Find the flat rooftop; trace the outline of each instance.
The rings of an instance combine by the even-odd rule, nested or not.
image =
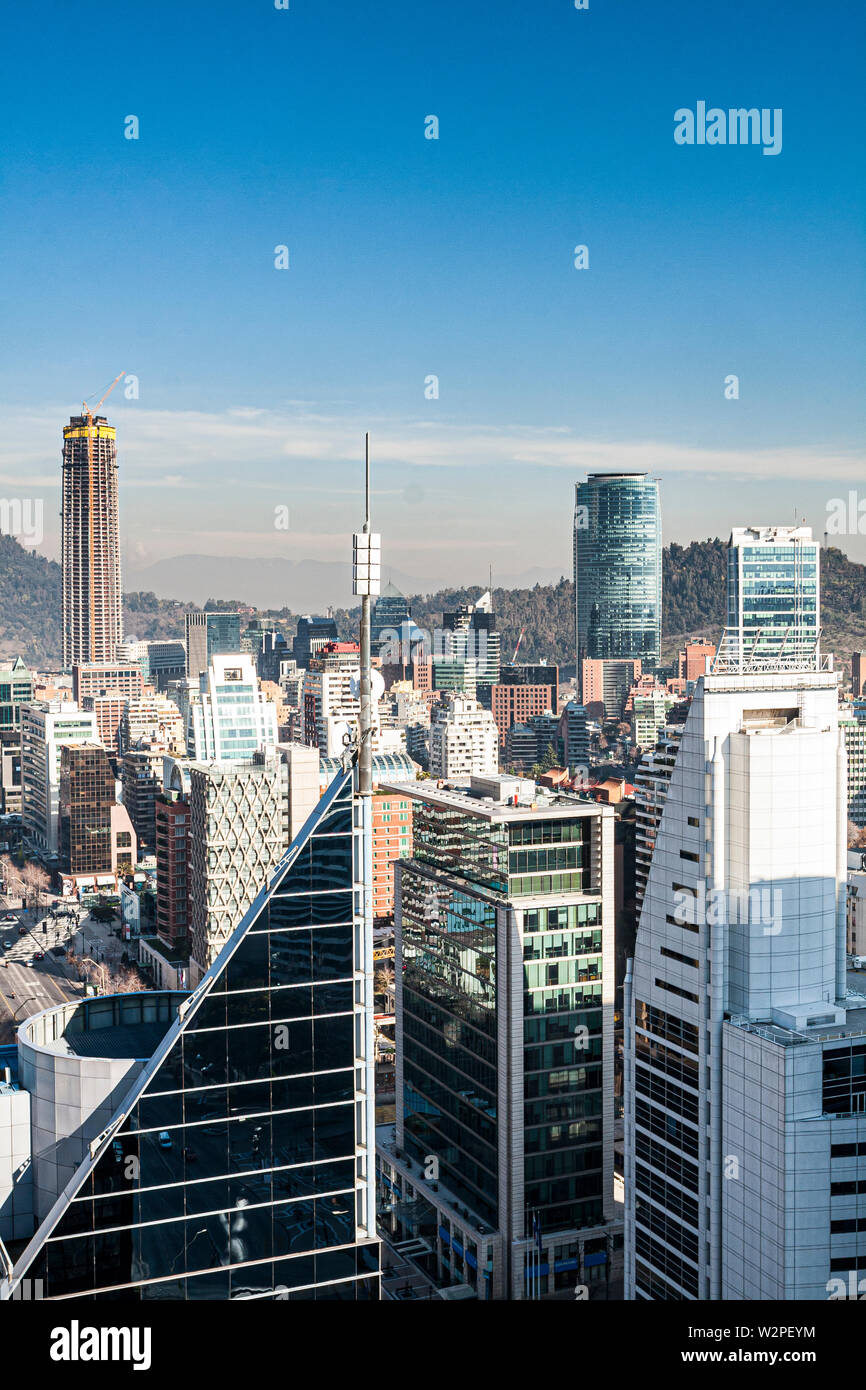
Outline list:
[[[392,783],[381,781],[378,789],[443,807],[457,810],[491,822],[511,822],[537,818],[564,819],[614,814],[613,808],[578,794],[567,795],[559,793],[545,794],[545,789],[538,788],[531,800],[521,800],[516,806],[472,794],[468,788],[451,786],[440,788],[430,783]]]

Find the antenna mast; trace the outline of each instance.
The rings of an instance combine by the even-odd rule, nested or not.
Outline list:
[[[360,648],[360,701],[359,718],[360,730],[358,760],[358,790],[361,797],[372,797],[372,735],[373,731],[371,677],[371,597],[380,593],[381,554],[380,536],[370,531],[370,437],[368,432],[365,436],[365,517],[363,531],[354,535],[353,587],[355,594],[361,597]]]

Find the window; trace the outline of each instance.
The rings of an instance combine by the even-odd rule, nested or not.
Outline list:
[[[670,993],[694,1003],[699,1004],[699,997],[695,994],[680,988],[660,978],[656,978],[654,983],[656,987]]]
[[[684,850],[680,850],[679,853],[681,859],[696,863],[700,862],[698,854]]]
[[[661,955],[674,960],[682,964],[698,970],[700,962],[697,959],[688,957],[666,947],[661,947]]]

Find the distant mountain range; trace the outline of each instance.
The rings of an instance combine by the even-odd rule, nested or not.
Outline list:
[[[183,636],[183,612],[206,604],[255,608],[292,635],[298,613],[323,613],[331,606],[342,638],[357,634],[357,609],[345,606],[350,586],[349,566],[337,563],[182,556],[126,576],[124,631],[141,639]],[[0,655],[20,655],[36,666],[55,667],[60,661],[61,570],[58,564],[20,546],[13,538],[0,535]],[[572,582],[547,569],[514,576],[494,576],[493,603],[500,631],[503,660],[510,660],[522,628],[521,661],[545,659],[567,667],[574,662],[574,595]],[[686,637],[704,635],[716,641],[723,625],[727,545],[717,538],[666,547],[663,556],[663,656],[672,656]],[[822,556],[822,646],[850,664],[851,651],[866,649],[866,566],[850,561],[840,550],[826,547]],[[472,587],[439,587],[433,579],[424,582],[389,568],[384,575],[407,595],[417,625],[429,629],[437,625],[443,610],[480,596],[483,576]],[[166,596],[171,592],[186,594],[184,601]]]

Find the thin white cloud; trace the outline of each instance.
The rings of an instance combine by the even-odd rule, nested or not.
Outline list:
[[[275,412],[241,405],[221,412],[150,410],[139,405],[119,407],[111,417],[118,426],[123,485],[147,486],[148,469],[160,470],[152,486],[199,486],[188,474],[201,472],[201,484],[218,485],[222,469],[274,470],[274,484],[278,486],[281,459],[304,463],[358,465],[362,457],[364,429],[371,428],[376,465],[398,464],[405,468],[491,469],[536,467],[565,470],[576,478],[586,472],[614,470],[743,477],[754,479],[861,481],[866,471],[866,453],[813,444],[764,448],[720,449],[659,440],[585,439],[560,424],[542,428],[511,424],[500,427],[464,425],[444,420],[357,419],[312,413],[303,408]],[[58,486],[62,411],[16,412],[14,408],[4,413],[4,439],[10,485],[17,470],[40,466],[38,486],[50,486],[53,480],[44,470],[56,458]]]

